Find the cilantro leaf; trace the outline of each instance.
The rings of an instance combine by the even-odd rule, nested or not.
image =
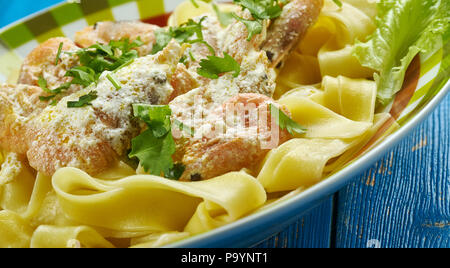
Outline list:
[[[175,143],[170,131],[164,137],[156,137],[152,129],[148,129],[132,140],[132,150],[129,156],[130,158],[137,157],[140,161],[140,163],[146,172],[150,172],[152,175],[161,176],[162,173],[169,174],[170,169],[174,167],[172,156],[175,152]]]
[[[139,118],[147,124],[148,129],[140,135],[132,140],[132,150],[129,155],[130,158],[137,157],[146,172],[150,172],[154,175],[161,176],[162,173],[171,178],[177,175],[181,176],[179,168],[178,166],[175,170],[172,156],[175,152],[175,143],[172,135],[170,119],[171,111],[169,106],[165,105],[134,104],[133,107],[134,115]]]
[[[54,98],[64,90],[66,90],[70,87],[71,83],[65,83],[63,84],[59,87],[55,89],[49,89],[47,83],[47,81],[41,76],[38,81],[38,84],[44,92],[51,94],[52,95],[46,96],[41,96],[38,98],[42,101],[46,101],[50,100]]]
[[[192,44],[197,43],[201,43],[207,46],[213,56],[215,53],[214,48],[207,43],[204,39],[202,31],[202,23],[207,17],[203,17],[197,22],[193,21],[195,20],[190,19],[185,23],[177,27],[171,27],[167,29],[160,29],[155,32],[156,42],[153,47],[152,54],[156,54],[165,48],[170,42],[173,38],[174,40],[181,44],[186,43]]]
[[[246,41],[250,41],[254,35],[262,33],[263,27],[263,20],[272,19],[276,19],[281,15],[282,11],[282,4],[284,4],[284,1],[276,0],[234,0],[233,3],[240,5],[244,9],[248,9],[251,14],[255,20],[250,20],[242,18],[233,13],[234,18],[242,22],[247,28],[249,35]]]
[[[205,59],[201,60],[200,65],[201,66],[197,71],[198,74],[207,78],[215,79],[219,78],[219,75],[225,73],[230,72],[234,72],[232,77],[237,77],[240,73],[240,66],[231,56],[224,52],[224,58],[219,57],[215,56],[209,56]]]
[[[73,77],[72,84],[76,84],[81,85],[86,87],[93,83],[97,80],[96,76],[96,72],[92,68],[85,66],[77,66],[67,71],[67,72],[65,76],[68,77]]]
[[[232,14],[234,18],[242,22],[246,27],[249,34],[247,38],[247,41],[250,41],[253,37],[254,36],[261,33],[263,29],[263,26],[261,21],[257,20],[249,20],[239,17],[234,13]]]
[[[283,130],[287,130],[291,135],[294,135],[294,132],[298,134],[303,134],[307,131],[306,130],[303,126],[300,125],[288,116],[282,111],[279,108],[272,104],[269,105],[272,117],[276,120],[277,125]]]
[[[134,104],[133,109],[134,115],[139,118],[146,123],[153,132],[154,136],[158,138],[165,136],[171,129],[170,116],[172,112],[168,105],[156,105],[138,104]]]
[[[171,32],[164,29],[159,29],[155,31],[155,35],[156,39],[155,43],[153,46],[152,53],[150,54],[155,54],[164,49],[170,42],[172,38],[172,36]]]
[[[43,77],[39,78],[38,84],[43,90],[52,96],[41,96],[40,101],[47,101],[54,98],[64,90],[66,90],[72,85],[80,85],[84,87],[87,87],[93,83],[97,82],[101,75],[105,71],[115,71],[132,63],[138,56],[138,52],[132,49],[143,45],[143,43],[139,37],[131,43],[128,38],[120,40],[113,40],[108,43],[110,44],[102,44],[98,43],[88,48],[82,49],[74,53],[64,52],[73,55],[77,55],[81,65],[72,68],[66,72],[65,76],[73,78],[71,82],[62,84],[62,85],[55,89],[48,89],[47,82]],[[107,77],[117,89],[120,89],[120,85],[111,77]],[[56,65],[59,60],[62,49],[63,43],[60,44],[56,61]]]
[[[174,168],[169,169],[167,173],[165,174],[165,178],[176,180],[177,180],[181,177],[184,172],[186,168],[184,165],[180,163],[176,163],[173,167]]]
[[[244,8],[247,8],[255,19],[261,20],[278,18],[281,15],[282,11],[279,1],[275,0],[267,0],[263,1],[259,0],[234,0],[234,3],[238,4]]]
[[[81,96],[78,101],[71,101],[67,102],[67,107],[70,108],[79,108],[84,107],[89,105],[93,105],[90,102],[96,99],[97,99],[98,96],[96,91],[92,91],[86,95]]]

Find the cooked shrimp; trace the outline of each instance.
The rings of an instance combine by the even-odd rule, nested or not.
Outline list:
[[[275,20],[268,30],[266,39],[260,48],[266,52],[273,68],[274,67],[278,66],[290,51],[296,46],[307,31],[317,20],[324,3],[324,0],[293,0],[284,7],[282,13],[279,18]]]
[[[263,27],[263,32],[254,36],[249,42],[247,39],[249,34],[247,28],[243,22],[237,20],[230,24],[227,29],[222,42],[222,47],[223,51],[227,53],[231,56],[240,64],[250,51],[260,51],[260,45],[264,42],[267,30],[268,23],[265,20]],[[245,19],[249,20],[253,19],[252,14],[247,10],[243,10],[245,11],[240,11],[239,15]]]
[[[247,40],[248,34],[246,26],[240,21],[236,21],[225,30],[225,34],[221,34],[224,40],[219,40],[223,50],[241,64],[241,74],[235,78],[230,74],[226,74],[215,80],[204,81],[201,87],[174,99],[170,104],[175,117],[184,124],[201,132],[206,129],[214,128],[217,121],[231,131],[236,127],[227,125],[220,111],[221,105],[254,103],[259,111],[266,109],[269,103],[276,104],[271,98],[274,92],[276,75],[274,69],[289,53],[292,48],[299,42],[306,31],[317,19],[323,4],[323,0],[294,0],[284,6],[281,16],[273,21],[269,28],[269,22],[264,22],[262,33],[254,36],[250,41]],[[260,162],[268,151],[261,146],[261,139],[273,132],[273,128],[259,129],[253,135],[237,131],[231,132],[237,134],[231,139],[225,135],[221,134],[212,137],[200,139],[189,137],[183,137],[177,140],[178,148],[175,160],[181,161],[187,168],[181,179],[185,180],[208,179],[232,171],[236,171]],[[196,111],[204,115],[200,125],[196,125],[194,120],[190,120],[183,115],[195,114]],[[280,131],[279,139],[276,143],[274,148],[291,137],[286,131]],[[249,10],[244,10],[239,14],[246,19],[252,19]],[[198,101],[205,104],[208,108],[198,107]],[[285,113],[290,113],[284,109]]]
[[[49,106],[31,122],[25,136],[29,147],[27,154],[31,166],[44,174],[51,175],[59,168],[68,166],[82,169],[89,173],[94,174],[103,171],[115,163],[119,157],[125,154],[131,145],[131,139],[139,134],[140,128],[137,119],[133,118],[132,107],[133,103],[167,104],[173,92],[171,84],[171,79],[183,52],[182,48],[175,42],[171,42],[163,51],[157,54],[139,58],[129,65],[112,74],[111,72],[104,72],[97,83],[62,99],[56,106]],[[72,109],[67,107],[67,101],[76,101],[82,96],[96,90],[98,96],[89,106]],[[121,84],[121,89],[117,90],[111,82],[107,79],[106,75],[114,75]]]
[[[75,38],[75,43],[84,48],[91,46],[97,43],[106,44],[113,40],[119,40],[127,38],[132,42],[138,38],[145,44],[136,49],[142,57],[151,53],[156,39],[154,31],[159,28],[158,26],[136,21],[128,21],[112,22],[108,21],[106,22],[97,22],[94,26],[90,26],[76,33]]]
[[[27,147],[24,134],[26,130],[26,126],[30,119],[35,116],[47,106],[47,102],[40,101],[38,96],[45,95],[41,88],[28,85],[5,85],[0,85],[0,147],[10,152],[15,152],[21,154],[25,154],[27,151]]]
[[[195,79],[191,73],[189,72],[184,64],[179,63],[173,75],[171,80],[171,84],[174,90],[170,98],[170,100],[172,100],[178,96],[182,95],[186,93],[199,86],[199,81]]]
[[[214,16],[209,16],[205,15],[192,19],[197,23],[201,22],[203,40],[217,53],[221,53],[219,45],[219,40],[218,33],[222,32],[223,30],[218,19]],[[202,43],[193,43],[191,48],[187,49],[185,54],[186,58],[186,64],[188,68],[195,73],[197,68],[199,67],[199,62],[204,59],[213,54],[209,47]],[[199,39],[196,33],[192,39]]]
[[[208,133],[201,139],[192,139],[188,143],[183,139],[178,140],[183,144],[184,155],[181,162],[186,166],[186,170],[182,176],[181,180],[190,180],[209,179],[228,172],[240,170],[244,168],[253,168],[260,162],[271,148],[275,148],[290,138],[289,132],[279,129],[278,125],[274,130],[268,108],[270,103],[279,106],[275,101],[263,95],[257,94],[240,94],[232,98],[222,105],[222,109],[212,109],[211,114],[206,117],[201,123],[202,125],[195,126],[195,130],[200,130],[206,126],[214,126],[221,123],[224,124],[224,130],[217,133]],[[213,127],[209,131],[217,132]],[[290,113],[284,108],[281,108],[288,114]],[[241,108],[240,112],[236,111]]]
[[[240,74],[235,78],[232,73],[225,73],[215,80],[202,78],[197,74],[198,62],[210,54],[208,47],[201,43],[193,44],[189,50],[196,59],[183,65],[180,61],[186,50],[173,40],[159,54],[140,57],[129,65],[115,71],[102,73],[98,82],[83,89],[66,92],[56,106],[45,107],[46,103],[37,101],[43,93],[41,88],[18,86],[16,94],[9,94],[12,89],[8,87],[1,88],[0,129],[0,146],[27,155],[31,166],[44,174],[51,175],[59,168],[68,166],[82,169],[91,174],[101,172],[112,165],[129,150],[132,138],[137,136],[141,130],[138,120],[132,116],[132,103],[169,104],[173,112],[173,117],[198,131],[208,134],[200,140],[190,137],[176,139],[178,149],[174,157],[186,165],[182,180],[208,179],[221,174],[256,165],[269,150],[263,146],[276,132],[280,134],[273,148],[290,138],[289,134],[273,124],[258,125],[254,132],[243,131],[225,116],[224,107],[241,104],[253,105],[255,110],[269,118],[258,122],[272,123],[266,107],[270,104],[280,106],[271,98],[274,92],[276,75],[274,67],[278,65],[312,24],[321,8],[322,0],[294,0],[285,6],[280,17],[273,22],[266,21],[262,33],[247,41],[248,32],[243,22],[237,21],[224,30],[220,28],[217,18],[207,17],[202,19],[203,37],[216,51],[217,56],[222,56],[224,51],[233,56],[241,66]],[[77,64],[77,57],[63,52],[60,61],[55,65],[59,45],[63,42],[63,51],[74,51],[78,49],[71,40],[61,38],[48,40],[29,55],[22,69],[20,82],[35,85],[41,76],[47,80],[50,89],[70,80],[65,75],[66,71]],[[113,40],[128,38],[132,41],[140,37],[145,46],[137,48],[141,56],[152,52],[157,26],[136,22],[104,22],[77,32],[76,43],[85,48],[97,43],[107,43]],[[67,101],[75,101],[95,91],[97,96],[85,108],[67,108]],[[184,115],[189,112],[200,112],[204,118],[200,123],[185,121]],[[250,126],[248,114],[230,117],[244,122],[244,128]],[[206,105],[206,109],[195,103],[198,96]],[[228,131],[215,133],[215,125]],[[242,16],[251,19],[249,11],[242,11]],[[117,83],[112,82],[111,76],[115,77],[121,88],[117,90]],[[14,143],[21,143],[13,150]],[[18,102],[11,101],[10,95]],[[281,40],[280,44],[275,43],[277,39]]]
[[[79,64],[78,57],[64,52],[74,52],[80,49],[72,41],[66,38],[53,38],[41,44],[30,53],[25,59],[20,72],[18,83],[38,86],[39,77],[46,79],[49,88],[55,88],[66,82],[68,82],[73,78],[65,77],[66,72],[73,67]],[[56,65],[57,54],[61,43],[63,43],[62,52],[58,62]]]

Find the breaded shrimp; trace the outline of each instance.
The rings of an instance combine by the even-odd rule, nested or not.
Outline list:
[[[248,37],[249,34],[246,25],[240,21],[237,20],[230,24],[227,28],[223,38],[222,45],[222,50],[231,56],[240,64],[250,51],[260,51],[260,46],[264,41],[266,36],[268,23],[267,21],[264,21],[263,29],[262,33],[255,35],[249,42]],[[240,11],[239,16],[247,20],[252,20],[253,18],[250,12],[246,9],[245,11]]]
[[[237,171],[245,167],[251,167],[258,164],[269,150],[262,147],[263,140],[275,130],[281,133],[272,148],[288,140],[291,136],[285,131],[274,129],[269,123],[269,128],[258,128],[256,132],[250,133],[235,131],[236,126],[226,124],[229,118],[224,118],[220,107],[231,105],[255,103],[257,111],[266,110],[269,104],[277,105],[271,98],[274,92],[276,75],[274,69],[289,54],[291,49],[299,42],[309,27],[313,25],[319,14],[323,4],[323,0],[294,0],[283,7],[282,14],[270,24],[268,20],[264,22],[262,34],[255,35],[249,42],[247,27],[240,21],[236,21],[228,27],[219,42],[223,50],[233,57],[241,66],[241,74],[237,77],[233,77],[228,73],[214,80],[203,81],[202,86],[174,99],[171,104],[174,117],[185,125],[201,132],[222,126],[235,134],[231,137],[220,133],[201,139],[185,136],[176,140],[177,146],[177,152],[174,160],[181,162],[187,167],[181,179],[188,180],[208,179],[232,171]],[[199,111],[202,119],[199,124],[183,115],[194,114]],[[245,19],[253,19],[248,10],[243,10],[239,15]],[[289,116],[288,112],[284,107],[280,108]]]
[[[183,143],[184,155],[181,162],[187,167],[181,178],[183,180],[200,180],[209,179],[232,171],[236,171],[246,168],[253,168],[258,165],[271,148],[275,148],[289,139],[290,137],[289,133],[280,129],[277,125],[273,125],[269,110],[269,103],[279,107],[275,101],[263,95],[257,94],[240,94],[232,98],[222,105],[222,109],[212,110],[213,115],[208,116],[202,121],[202,125],[195,126],[195,129],[202,129],[204,125],[214,126],[220,121],[224,121],[224,129],[213,134],[208,133],[201,139],[192,139],[187,143],[182,139],[178,140]],[[285,107],[280,107],[284,112],[289,114]],[[217,131],[217,129],[211,129],[211,131]]]
[[[171,84],[174,90],[170,98],[170,101],[174,99],[178,96],[182,95],[196,88],[200,85],[200,82],[194,78],[194,76],[189,72],[184,64],[179,63],[173,75],[171,80]]]
[[[194,43],[190,48],[186,50],[185,56],[187,60],[186,59],[186,64],[187,68],[195,73],[197,68],[200,66],[199,63],[201,60],[213,55],[217,54],[221,56],[222,53],[220,49],[219,42],[219,38],[218,33],[222,32],[223,30],[218,19],[214,16],[207,15],[193,18],[193,20],[198,23],[201,22],[202,30],[202,35],[203,39],[215,52],[215,54],[210,50],[210,48],[203,43]],[[192,39],[199,39],[200,37],[195,34]]]
[[[25,154],[28,148],[27,147],[24,134],[26,130],[26,126],[30,119],[39,114],[49,103],[38,100],[40,95],[45,95],[41,88],[35,86],[25,85],[8,85],[4,84],[0,86],[0,147],[10,152],[15,152],[19,154]]]
[[[107,21],[105,22],[97,22],[94,26],[90,26],[76,33],[75,38],[75,43],[84,48],[89,47],[97,43],[106,44],[113,40],[119,40],[127,38],[131,41],[137,40],[138,36],[144,44],[136,49],[141,57],[151,53],[156,39],[154,31],[159,28],[158,26],[136,21],[125,21],[113,22]]]
[[[38,86],[39,77],[43,77],[47,81],[48,88],[55,88],[66,82],[72,81],[70,77],[65,77],[66,72],[70,69],[79,64],[78,57],[64,52],[74,52],[80,49],[72,41],[66,38],[53,38],[41,44],[30,53],[25,59],[20,71],[18,83],[23,84]],[[61,43],[63,43],[62,52],[60,55],[58,63],[56,64],[58,50]],[[76,85],[72,87],[79,89]]]
[[[102,172],[112,165],[122,156],[126,154],[131,145],[131,139],[139,134],[141,130],[138,120],[133,117],[132,104],[137,103],[160,104],[167,104],[173,92],[171,80],[184,50],[175,42],[171,42],[165,49],[157,54],[139,58],[129,65],[114,73],[104,72],[97,83],[62,99],[56,106],[49,106],[30,122],[25,138],[29,147],[27,154],[31,166],[44,174],[51,175],[58,169],[62,167],[76,167],[92,174]],[[94,91],[98,97],[87,106],[79,108],[67,108],[67,101],[77,101],[80,97]],[[122,86],[119,91],[106,76],[113,75]]]
[[[293,0],[284,7],[281,15],[270,26],[267,32],[267,36],[264,42],[261,46],[261,50],[266,51],[272,67],[278,66],[282,61],[300,41],[306,33],[307,31],[317,20],[324,3],[324,0]]]

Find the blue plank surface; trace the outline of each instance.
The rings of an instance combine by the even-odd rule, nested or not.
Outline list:
[[[338,194],[337,203],[333,205],[333,199],[329,199],[280,233],[257,246],[258,247],[293,247],[297,248],[348,247],[450,247],[450,185],[449,164],[450,160],[449,115],[450,95],[424,124],[383,159]],[[2,11],[0,18],[0,27],[61,1],[55,0],[46,0],[34,1],[26,0],[14,1],[0,0]],[[336,209],[336,219],[332,218],[334,205]]]
[[[450,100],[449,94],[429,119],[425,122],[399,145],[362,176],[339,193],[337,209],[338,208],[336,246],[344,248],[353,247],[438,248],[450,248]]]
[[[334,202],[333,197],[331,197],[305,215],[299,218],[298,220],[283,231],[268,239],[255,248],[330,248],[332,241],[331,239],[332,235],[332,218]]]

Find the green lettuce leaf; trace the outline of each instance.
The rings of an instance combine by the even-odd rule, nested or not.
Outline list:
[[[407,68],[418,53],[422,52],[426,53],[434,50],[437,46],[442,44],[442,36],[448,32],[450,21],[450,0],[381,0],[378,4],[377,29],[375,33],[371,36],[368,42],[364,43],[357,42],[354,50],[354,54],[363,66],[371,68],[377,71],[374,77],[378,86],[377,100],[380,105],[387,105],[393,98],[396,93],[401,90]]]

